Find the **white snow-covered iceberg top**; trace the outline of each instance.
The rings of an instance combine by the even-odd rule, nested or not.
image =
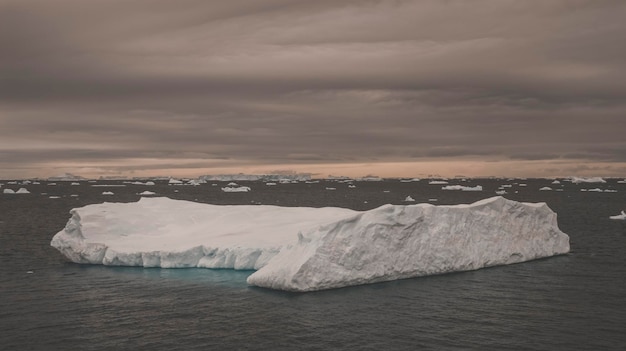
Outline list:
[[[311,291],[457,271],[471,270],[489,266],[515,263],[569,252],[569,237],[558,229],[556,215],[544,204],[521,203],[495,197],[469,205],[435,206],[428,204],[406,205],[387,205],[365,212],[339,208],[280,207],[265,205],[241,205],[229,206],[211,205],[164,198],[144,198],[134,203],[107,203],[90,205],[71,210],[72,215],[65,228],[53,237],[51,244],[74,263],[175,268],[187,267],[259,269],[247,279],[249,284],[269,288],[293,291]]]

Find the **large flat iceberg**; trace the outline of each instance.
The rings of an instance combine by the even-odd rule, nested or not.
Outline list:
[[[74,209],[66,227],[53,238],[51,244],[71,260],[78,263],[174,268],[189,267],[257,269],[247,280],[250,285],[292,291],[312,291],[458,271],[472,270],[484,267],[515,263],[569,252],[569,237],[558,229],[555,213],[545,204],[518,203],[498,196],[467,205],[437,206],[427,204],[405,205],[387,205],[365,212],[336,208],[299,208],[259,205],[217,206],[163,198],[143,198],[135,203],[102,203]]]
[[[297,243],[299,231],[325,223],[334,222],[359,212],[338,208],[307,208],[249,205],[223,206],[205,204],[159,197],[155,198],[143,198],[133,203],[106,203],[89,205],[71,210],[72,215],[65,228],[53,237],[51,244],[75,263],[174,268],[194,267],[215,268],[259,269],[284,246]]]

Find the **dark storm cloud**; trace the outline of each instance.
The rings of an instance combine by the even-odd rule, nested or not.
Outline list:
[[[195,165],[198,159],[230,159],[243,163],[324,162],[479,157],[537,161],[568,158],[624,162],[624,117],[626,110],[626,46],[620,44],[626,32],[626,4],[621,1],[277,1],[149,1],[7,0],[0,2],[0,161],[6,169],[12,164],[36,164],[43,161],[70,162],[137,158],[188,159]]]

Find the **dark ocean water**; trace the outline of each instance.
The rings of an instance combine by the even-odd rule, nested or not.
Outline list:
[[[125,349],[178,350],[274,350],[317,350],[340,349],[367,350],[626,350],[626,222],[608,219],[626,208],[626,185],[611,180],[606,184],[575,184],[551,185],[549,180],[480,180],[450,183],[483,186],[483,192],[441,191],[441,185],[428,185],[426,181],[403,183],[398,181],[356,182],[355,190],[336,182],[267,185],[253,182],[238,182],[253,188],[250,193],[223,193],[218,186],[169,186],[162,182],[152,187],[134,185],[104,188],[83,181],[78,187],[66,182],[25,186],[32,194],[18,195],[0,194],[0,350],[120,350]],[[408,194],[421,203],[436,198],[438,204],[468,203],[494,195],[497,186],[512,183],[507,199],[547,203],[558,215],[559,227],[570,236],[572,252],[568,255],[475,271],[412,279],[303,294],[279,292],[246,286],[248,271],[87,266],[68,263],[49,243],[53,235],[64,227],[70,209],[92,203],[137,201],[139,191],[150,190],[171,198],[218,204],[244,204],[257,203],[290,206],[334,206],[365,210],[387,203],[406,204],[403,200]],[[618,189],[616,193],[580,192],[581,188]],[[561,192],[537,190],[544,186],[565,189]],[[20,188],[3,181],[3,188]],[[102,196],[102,191],[113,191],[114,196]]]

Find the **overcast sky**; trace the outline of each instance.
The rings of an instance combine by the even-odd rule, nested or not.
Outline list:
[[[429,174],[479,176],[560,176],[575,175],[626,176],[626,1],[520,1],[516,0],[444,1],[330,1],[83,0],[0,0],[0,178],[46,176],[68,172],[84,175],[165,175],[188,176],[234,172],[258,173],[285,170],[338,175],[423,176]]]

